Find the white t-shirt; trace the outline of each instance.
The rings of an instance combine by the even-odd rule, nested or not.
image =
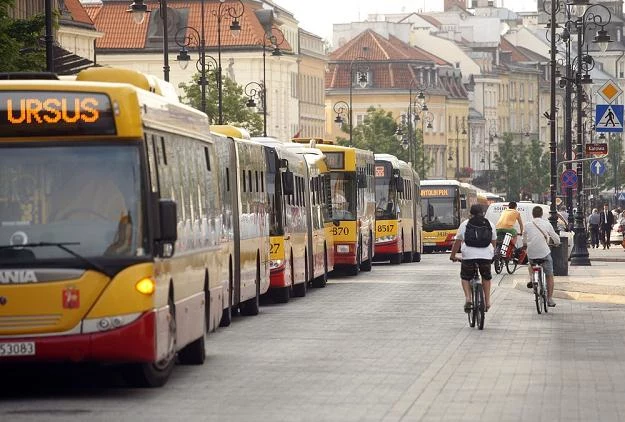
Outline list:
[[[468,220],[464,220],[460,225],[457,231],[455,238],[457,240],[462,240],[461,252],[462,252],[462,260],[475,259],[484,259],[491,260],[494,255],[494,250],[492,243],[485,247],[484,248],[467,246],[464,241],[464,237]],[[490,224],[492,232],[492,240],[497,240],[497,235],[495,226],[489,220],[485,220]]]
[[[559,236],[555,231],[549,221],[539,218],[534,218],[532,221],[527,223],[525,229],[523,236],[523,241],[526,246],[527,244],[527,254],[529,259],[541,259],[550,254],[550,250],[547,239],[545,239],[545,235],[551,238],[555,245],[560,245],[560,240]]]

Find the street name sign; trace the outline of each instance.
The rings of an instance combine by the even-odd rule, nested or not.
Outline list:
[[[586,156],[607,155],[608,153],[608,144],[606,143],[594,143],[590,144],[586,144],[585,153]]]
[[[599,176],[603,176],[605,174],[606,168],[604,163],[600,160],[593,160],[592,162],[591,160],[590,168],[592,173]]]
[[[596,107],[595,132],[623,132],[623,119],[624,109],[623,105],[601,104],[597,104]]]
[[[571,188],[576,186],[578,178],[575,170],[569,169],[570,170],[566,170],[562,173],[561,178],[562,186],[566,188]]]

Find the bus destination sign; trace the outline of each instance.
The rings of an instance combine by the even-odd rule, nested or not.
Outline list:
[[[105,94],[95,93],[46,91],[5,91],[0,93],[0,137],[80,136],[99,135],[116,135],[116,130],[110,98]]]
[[[452,196],[452,193],[451,193],[449,188],[422,188],[421,191],[421,196],[424,197],[447,197]]]

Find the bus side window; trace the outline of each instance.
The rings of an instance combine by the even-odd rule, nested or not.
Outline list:
[[[461,209],[466,209],[467,207],[467,203],[466,196],[465,194],[461,194],[460,197],[460,205]]]

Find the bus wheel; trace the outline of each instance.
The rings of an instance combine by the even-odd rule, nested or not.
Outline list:
[[[328,267],[327,252],[324,247],[324,270],[322,275],[313,280],[312,285],[313,287],[318,288],[323,288],[326,286],[328,278]]]
[[[269,290],[269,295],[274,303],[288,303],[290,298],[290,288],[288,285],[287,287],[277,288],[273,288]]]
[[[209,332],[210,324],[210,298],[208,290],[208,286],[205,286],[204,296],[205,304],[204,308],[205,316],[204,315],[205,326],[202,332],[202,336],[193,341],[178,352],[178,360],[180,364],[189,365],[202,365],[204,362],[206,357],[205,340],[205,333]]]
[[[259,265],[257,262],[257,271],[255,283],[256,287],[256,293],[254,297],[243,302],[239,305],[239,309],[242,316],[254,316],[259,313],[260,297],[260,272]]]
[[[373,249],[373,244],[372,240],[373,238],[370,233],[368,249],[368,259],[361,264],[360,269],[363,271],[371,271],[372,267]]]
[[[411,263],[413,260],[412,246],[411,245],[411,250],[407,252],[405,251],[405,247],[403,235],[402,236],[402,240],[403,258],[403,262],[406,263]]]
[[[171,291],[168,302],[169,308],[169,339],[168,352],[165,358],[157,362],[130,364],[125,367],[123,373],[124,377],[128,383],[135,387],[150,388],[161,387],[166,383],[172,372],[175,363],[176,353],[176,330],[175,307]]]
[[[421,253],[419,252],[414,252],[413,255],[413,262],[421,262]]]
[[[307,268],[306,267],[305,274],[304,280],[302,283],[296,284],[293,285],[293,293],[295,297],[305,297],[307,292],[308,274]],[[308,261],[307,256],[307,251],[305,254],[305,259],[304,261],[306,266],[307,266]]]
[[[222,327],[227,327],[231,324],[232,320],[232,300],[233,290],[232,277],[230,277],[229,286],[227,296],[228,303],[226,307],[224,307],[222,314],[221,320],[219,326]]]
[[[398,253],[398,254],[391,255],[390,259],[390,263],[394,265],[396,265],[401,264],[403,255],[402,253]]]

